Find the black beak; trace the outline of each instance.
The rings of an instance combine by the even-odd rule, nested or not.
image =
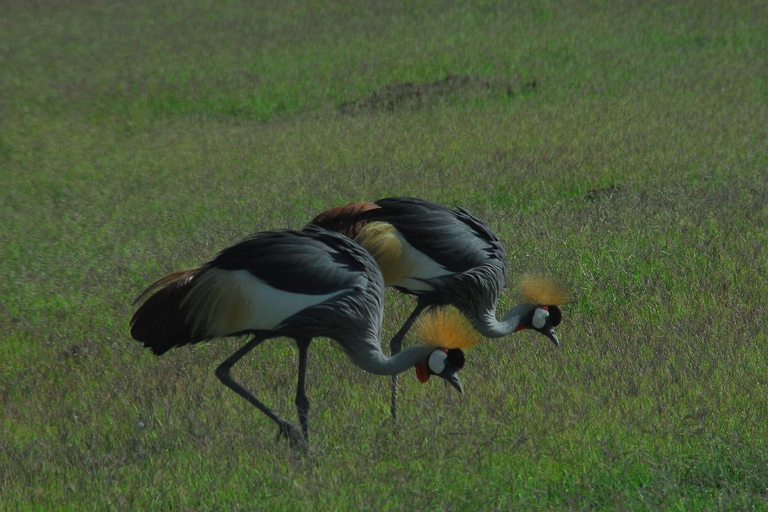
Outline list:
[[[463,393],[463,387],[456,372],[446,375],[439,375],[443,378],[448,382],[461,393]]]

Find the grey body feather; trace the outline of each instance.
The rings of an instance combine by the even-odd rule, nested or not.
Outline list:
[[[508,262],[506,253],[500,241],[486,225],[465,209],[458,207],[452,210],[442,205],[415,198],[398,197],[374,201],[380,208],[362,212],[359,217],[368,221],[380,221],[390,223],[413,247],[453,273],[447,275],[421,280],[430,284],[430,290],[413,290],[397,287],[403,292],[419,296],[429,303],[437,305],[453,305],[463,312],[479,332],[488,337],[500,337],[514,330],[519,323],[519,317],[529,312],[532,307],[513,308],[500,323],[496,318],[496,308],[499,297],[508,277]]]

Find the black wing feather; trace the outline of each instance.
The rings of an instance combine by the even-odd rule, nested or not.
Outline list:
[[[501,265],[507,258],[498,240],[488,227],[464,209],[452,210],[442,205],[419,199],[403,197],[380,199],[374,203],[382,208],[366,211],[359,215],[367,220],[388,222],[393,225],[413,247],[427,255],[452,272],[463,272],[499,259]]]
[[[371,258],[358,245],[342,235],[313,227],[302,231],[279,231],[258,233],[224,250],[206,266],[228,270],[246,270],[261,280],[278,289],[299,293],[313,295],[326,294],[352,286],[358,281],[360,273],[367,272],[365,262],[359,258]]]

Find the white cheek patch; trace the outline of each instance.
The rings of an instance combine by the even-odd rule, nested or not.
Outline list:
[[[550,315],[549,312],[541,308],[537,308],[534,313],[532,321],[533,326],[537,329],[541,329],[545,325],[547,317]]]
[[[429,368],[434,374],[438,374],[442,373],[446,366],[445,362],[447,358],[447,354],[441,350],[435,350],[430,356],[428,362]]]

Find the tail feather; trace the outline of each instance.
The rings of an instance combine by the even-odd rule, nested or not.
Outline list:
[[[367,211],[380,208],[377,204],[362,202],[358,202],[329,209],[317,215],[310,223],[319,226],[329,230],[338,232],[344,235],[354,239],[360,231],[368,222],[360,216]]]
[[[175,272],[167,275],[159,279],[147,287],[132,303],[135,305],[141,302],[153,292],[159,289],[175,283],[182,283],[193,278],[200,269],[198,268],[189,269]]]
[[[203,341],[205,337],[195,332],[194,326],[190,323],[186,312],[183,303],[193,285],[202,273],[202,268],[196,268],[173,273],[160,279],[148,287],[134,302],[137,303],[149,296],[133,316],[131,320],[131,334],[134,339],[143,342],[144,346],[151,349],[156,355],[160,355],[177,346]]]

